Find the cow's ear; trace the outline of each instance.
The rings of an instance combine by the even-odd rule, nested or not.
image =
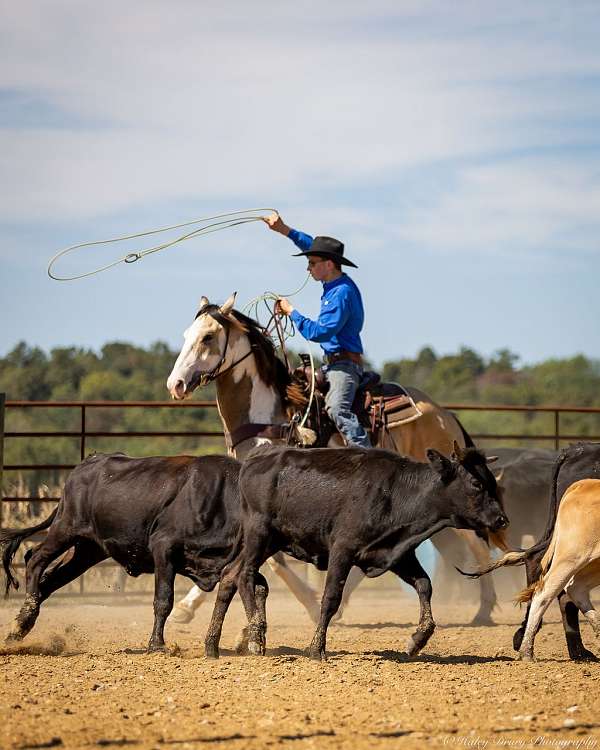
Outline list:
[[[448,483],[455,477],[455,466],[448,458],[435,449],[430,448],[426,450],[427,459],[432,467],[440,476],[444,483]]]
[[[209,301],[207,297],[206,296],[202,296],[200,300],[199,307],[199,309],[201,309],[206,306],[209,305]]]
[[[496,462],[500,458],[497,456],[489,456],[487,457],[486,458],[486,463],[489,464]]]
[[[453,442],[453,449],[452,458],[461,463],[464,458],[465,453],[461,447],[460,447],[455,439]]]

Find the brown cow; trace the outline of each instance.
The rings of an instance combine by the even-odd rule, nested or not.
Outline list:
[[[520,659],[528,661],[533,661],[535,635],[539,629],[542,617],[549,605],[563,590],[591,624],[596,636],[600,636],[600,617],[591,602],[589,591],[600,584],[600,479],[583,479],[572,484],[565,493],[560,504],[554,530],[548,547],[541,561],[541,577],[518,596],[520,602],[531,602],[525,632],[519,653]]]

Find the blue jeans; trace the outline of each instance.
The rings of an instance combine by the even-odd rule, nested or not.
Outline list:
[[[356,415],[352,410],[352,405],[363,371],[361,366],[349,360],[334,363],[323,368],[329,385],[329,389],[326,395],[325,404],[326,411],[349,446],[355,446],[367,448],[371,447],[370,441],[365,429],[360,423]]]

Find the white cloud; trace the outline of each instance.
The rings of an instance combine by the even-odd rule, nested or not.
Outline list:
[[[600,116],[599,103],[564,85],[559,98],[551,87],[533,95],[520,84],[523,79],[599,72],[600,54],[588,44],[575,45],[569,34],[555,34],[565,17],[558,4],[533,9],[471,2],[449,14],[445,3],[374,3],[367,12],[360,3],[315,4],[227,3],[220,7],[196,3],[67,3],[6,6],[0,83],[6,88],[32,91],[88,127],[2,130],[0,218],[9,221],[86,218],[121,211],[151,202],[188,197],[218,200],[241,194],[269,195],[287,199],[314,184],[333,187],[389,180],[414,166],[555,143],[558,128],[567,143],[578,137],[556,122],[574,111]],[[540,26],[552,32],[532,45]],[[586,22],[585,8],[575,26],[581,30]]]
[[[398,232],[399,237],[425,247],[453,253],[464,251],[484,255],[519,255],[544,252],[547,257],[565,250],[580,253],[600,251],[600,175],[595,164],[552,158],[523,158],[500,164],[467,167],[460,171],[453,191],[442,194],[437,202],[409,209],[405,224]],[[579,231],[583,225],[589,229],[582,243]]]

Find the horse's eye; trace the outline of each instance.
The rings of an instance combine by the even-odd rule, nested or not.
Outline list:
[[[211,334],[206,334],[202,339],[202,343],[206,344],[207,343],[208,343],[213,339],[213,335]]]

